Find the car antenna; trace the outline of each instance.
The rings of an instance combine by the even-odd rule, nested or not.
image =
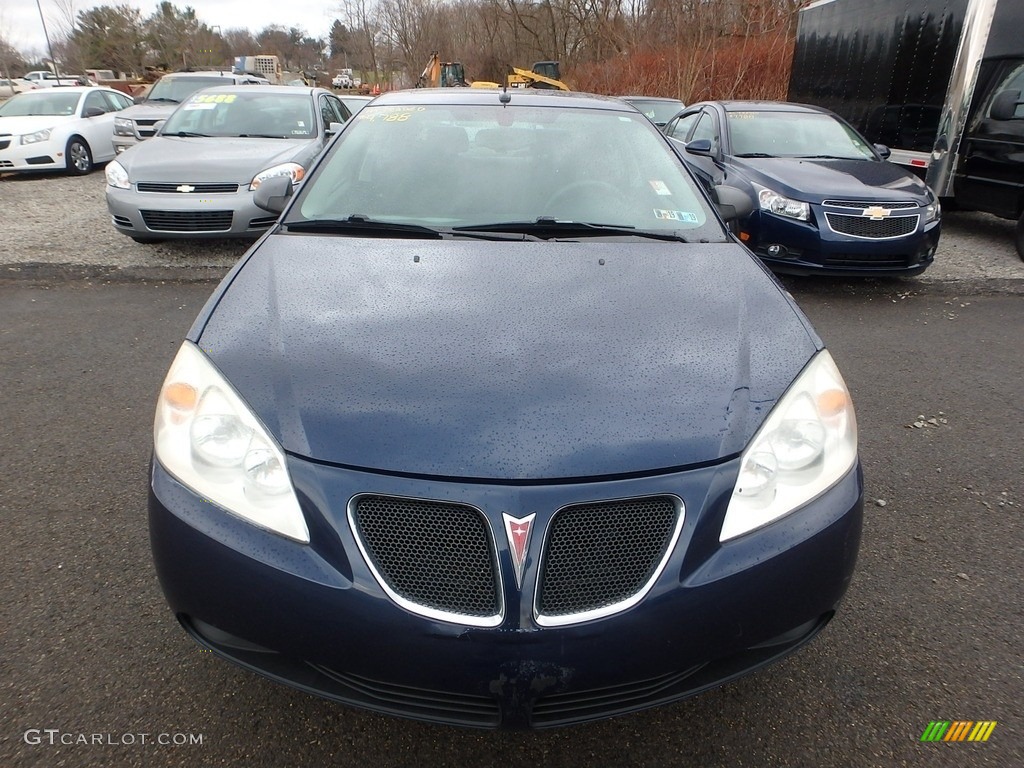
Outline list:
[[[508,76],[507,74],[503,84],[502,91],[499,95],[499,101],[504,105],[510,104],[511,98],[511,94],[508,93]]]

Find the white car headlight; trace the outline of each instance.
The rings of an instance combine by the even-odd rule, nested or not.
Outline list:
[[[925,223],[929,223],[938,219],[941,218],[941,205],[938,199],[936,197],[925,209],[924,219]]]
[[[128,118],[115,118],[113,131],[115,135],[126,136],[134,136],[134,130],[133,121]]]
[[[21,144],[24,145],[46,141],[50,140],[52,129],[43,129],[29,134],[21,135]]]
[[[279,176],[287,176],[291,177],[293,185],[298,184],[303,178],[305,174],[305,169],[299,164],[290,162],[271,167],[262,171],[255,176],[250,183],[249,190],[254,191],[267,179]]]
[[[854,411],[848,390],[830,354],[825,349],[814,357],[776,405],[741,456],[739,475],[727,510],[720,537],[723,542],[770,523],[801,507],[832,486],[850,471],[857,459],[857,431]]]
[[[182,483],[208,501],[249,522],[302,543],[309,543],[309,532],[290,479],[282,449],[227,381],[195,345],[186,341],[180,349],[165,380],[158,402],[154,426],[154,452],[161,465]]]
[[[130,189],[131,185],[129,177],[127,172],[121,164],[116,161],[110,161],[105,168],[105,176],[108,185],[122,189]]]
[[[753,186],[757,194],[759,206],[762,210],[766,210],[778,215],[805,221],[810,221],[810,208],[808,203],[790,199],[768,188],[755,184]]]

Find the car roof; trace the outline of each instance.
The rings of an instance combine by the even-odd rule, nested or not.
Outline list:
[[[683,103],[684,100],[673,97],[652,96],[636,95],[626,95],[618,97],[619,98],[628,101],[638,100],[651,101],[656,101],[672,103]]]
[[[166,78],[172,78],[170,79],[189,77],[220,77],[224,78],[231,77],[235,78],[246,77],[250,78],[254,77],[253,75],[236,73],[230,70],[219,70],[215,71],[207,70],[201,70],[197,71],[183,71],[171,72],[163,75],[161,79]]]
[[[281,85],[254,84],[250,85],[240,84],[229,84],[225,85],[215,85],[198,92],[215,91],[222,93],[274,93],[287,95],[304,94],[309,95],[315,93],[331,93],[328,89],[317,87]]]
[[[759,100],[729,100],[725,101],[711,101],[701,102],[701,104],[717,104],[727,112],[758,111],[773,112],[796,112],[829,114],[828,110],[811,105],[790,102]]]
[[[634,109],[615,97],[568,91],[522,88],[421,88],[386,92],[374,98],[374,106],[436,104],[486,105],[500,103],[499,99],[508,95],[512,104],[527,104],[533,106],[595,109],[607,109],[629,113],[635,113]]]
[[[113,89],[100,86],[55,86],[48,88],[42,88],[26,91],[18,95],[31,95],[55,93],[84,93],[97,91],[122,93]]]

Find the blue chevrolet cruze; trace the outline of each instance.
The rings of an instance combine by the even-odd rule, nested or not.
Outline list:
[[[885,161],[891,152],[886,146],[872,145],[837,115],[821,108],[784,102],[716,101],[689,105],[666,124],[664,132],[682,145],[681,157],[708,190],[723,184],[745,191],[751,201],[753,212],[739,219],[735,228],[741,240],[772,270],[780,274],[850,276],[906,276],[920,274],[933,262],[941,231],[941,206],[936,196],[920,178],[899,165]]]
[[[665,139],[644,116],[616,99],[553,92],[447,89],[387,93],[357,113],[298,187],[287,177],[266,180],[258,191],[259,204],[281,217],[226,277],[198,317],[170,367],[157,403],[149,504],[152,547],[160,582],[177,620],[198,643],[242,667],[311,693],[389,715],[480,728],[546,728],[600,719],[678,700],[753,671],[808,642],[831,620],[850,582],[860,541],[863,489],[853,407],[841,374],[806,318],[765,268],[735,239]],[[723,188],[717,203],[726,217],[743,216],[742,194]]]

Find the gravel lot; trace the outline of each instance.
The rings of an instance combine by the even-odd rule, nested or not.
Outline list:
[[[170,241],[160,244],[140,245],[114,230],[109,220],[104,197],[105,178],[101,170],[84,177],[56,175],[0,175],[0,208],[4,213],[0,278],[89,274],[98,277],[196,279],[220,277],[248,248],[248,241]],[[956,291],[963,289],[1024,293],[1024,262],[1017,255],[1012,242],[1014,223],[978,213],[946,212],[943,233],[935,263],[920,277],[875,282],[908,290],[935,288]]]

